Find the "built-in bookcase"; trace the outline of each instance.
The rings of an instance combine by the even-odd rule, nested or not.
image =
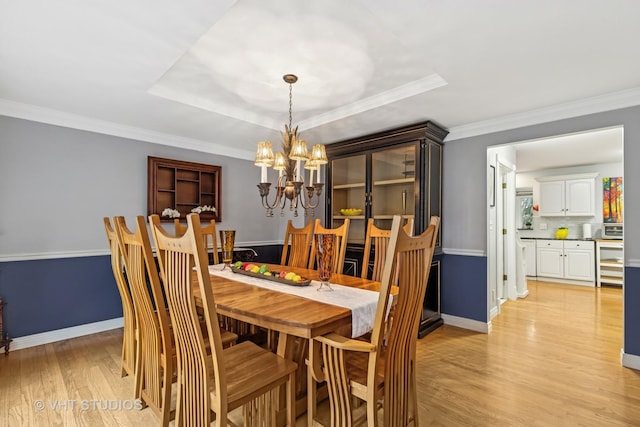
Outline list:
[[[167,208],[176,209],[180,214],[180,218],[184,219],[194,208],[208,206],[215,207],[215,212],[207,211],[200,212],[201,220],[206,221],[213,219],[217,222],[221,222],[221,167],[217,166],[155,157],[148,157],[148,214],[157,214],[161,216],[162,221],[173,221],[173,218],[161,214]]]

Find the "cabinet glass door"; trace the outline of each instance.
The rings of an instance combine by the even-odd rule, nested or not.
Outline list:
[[[401,147],[376,151],[372,153],[372,163],[371,214],[374,219],[374,224],[378,227],[385,229],[391,229],[393,215],[401,215],[405,218],[414,218],[416,207],[415,177],[416,173],[416,144],[408,144]]]
[[[335,228],[343,224],[345,218],[350,218],[348,243],[364,243],[366,222],[366,154],[332,160],[331,166],[332,196],[331,228]]]

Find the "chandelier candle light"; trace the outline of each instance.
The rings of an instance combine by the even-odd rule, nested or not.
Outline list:
[[[310,209],[312,217],[315,213],[314,209],[318,206],[323,186],[321,182],[321,166],[328,163],[327,157],[324,145],[318,144],[312,146],[311,155],[308,153],[306,141],[300,139],[298,135],[298,127],[292,128],[292,86],[298,79],[294,74],[285,74],[282,79],[289,85],[289,123],[283,133],[282,152],[278,152],[274,157],[271,142],[267,141],[259,141],[254,165],[261,167],[261,182],[257,185],[261,198],[262,204],[266,211],[266,216],[272,217],[274,208],[280,207],[282,217],[287,200],[289,200],[289,209],[294,212],[294,216],[298,216],[298,205],[305,209],[305,216]],[[275,197],[272,203],[267,202],[271,184],[267,178],[267,167],[271,167],[279,172],[276,186],[277,190]],[[304,161],[304,169],[310,170],[308,185],[305,186],[302,161]],[[313,182],[314,171],[317,171],[316,182]],[[316,196],[315,204],[312,200]],[[306,191],[301,191],[304,187]]]

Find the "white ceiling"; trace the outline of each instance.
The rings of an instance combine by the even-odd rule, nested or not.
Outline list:
[[[623,159],[623,127],[618,127],[610,128],[559,136],[540,140],[529,141],[513,144],[516,151],[516,164],[518,172],[528,172],[543,169],[553,169],[577,166],[585,166],[597,164],[620,163]]]
[[[181,0],[88,1],[84,0],[0,0],[0,114],[249,159],[253,158],[257,140],[279,141],[279,131],[288,120],[288,87],[282,80],[283,73],[297,73],[300,81],[293,86],[293,120],[308,143],[326,143],[431,119],[451,130],[450,139],[599,111],[640,104],[640,2],[636,0],[525,1],[499,0],[367,0],[306,2],[291,0]]]

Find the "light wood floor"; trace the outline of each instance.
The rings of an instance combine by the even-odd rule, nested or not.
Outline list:
[[[640,426],[640,372],[620,366],[620,351],[622,347],[622,293],[620,289],[604,288],[597,289],[537,282],[529,282],[529,297],[502,305],[502,313],[492,321],[494,329],[489,336],[445,325],[418,342],[418,383],[421,426]],[[7,357],[0,357],[0,426],[100,425],[143,426],[157,425],[158,419],[148,410],[130,410],[133,385],[131,378],[119,378],[121,330],[107,332],[13,352]],[[75,400],[74,406],[60,407],[69,400]],[[301,416],[297,425],[305,425],[305,419]],[[40,402],[44,403],[44,409],[35,408]]]

